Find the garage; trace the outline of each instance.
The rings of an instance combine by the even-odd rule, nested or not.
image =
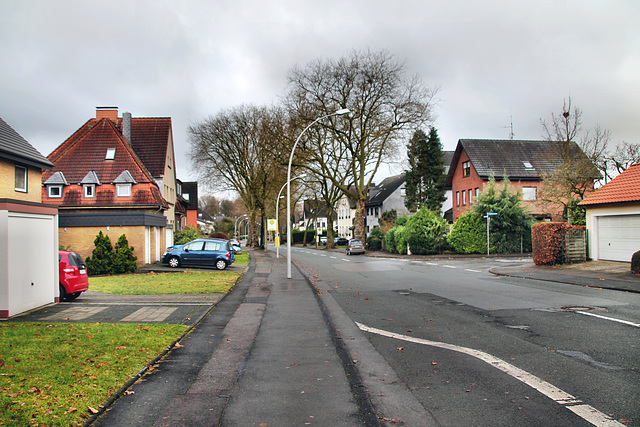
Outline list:
[[[597,221],[598,251],[599,251],[598,258],[603,260],[620,261],[629,262],[634,252],[640,250],[640,215],[614,215],[610,216],[600,216]]]

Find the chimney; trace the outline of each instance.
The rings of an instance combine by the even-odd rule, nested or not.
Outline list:
[[[132,116],[130,112],[124,112],[122,116],[122,130],[123,136],[129,144],[130,146],[131,144],[131,124]]]
[[[118,107],[96,107],[96,119],[99,120],[105,117],[113,121],[114,122],[116,122],[118,117]]]

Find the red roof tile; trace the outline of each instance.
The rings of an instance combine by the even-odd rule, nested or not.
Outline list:
[[[584,206],[613,203],[640,202],[640,163],[636,163],[599,189],[587,196],[579,205]]]
[[[131,143],[134,150],[154,177],[163,175],[164,171],[169,138],[171,133],[171,118],[167,117],[149,118],[137,118],[133,117],[131,124]],[[122,129],[122,118],[119,118],[117,124]]]

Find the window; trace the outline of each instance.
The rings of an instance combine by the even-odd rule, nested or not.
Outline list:
[[[456,193],[456,206],[460,206],[460,193],[458,190]]]
[[[218,242],[212,242],[209,241],[205,242],[204,250],[207,251],[219,251],[223,248],[221,248],[221,244]]]
[[[463,190],[462,193],[462,204],[463,206],[467,204],[465,202],[466,200],[466,191]]]
[[[404,188],[401,188],[400,192],[400,196],[402,197],[406,197],[406,188],[402,187]]]
[[[524,166],[526,170],[534,170],[534,169],[533,165],[529,162],[527,161],[523,161],[523,166]]]
[[[15,191],[22,192],[27,192],[27,168],[19,165],[15,165]]]
[[[533,201],[537,199],[537,195],[536,192],[537,188],[535,187],[523,187],[523,201]]]
[[[119,197],[127,197],[131,196],[131,184],[116,184],[116,195]]]
[[[463,175],[463,177],[467,177],[470,176],[470,161],[466,161],[462,163]]]
[[[47,187],[48,193],[48,197],[51,198],[61,198],[62,196],[62,186],[58,185],[51,185]]]
[[[468,191],[468,200],[470,206],[473,202],[473,198],[472,191],[470,188]]]
[[[114,148],[108,148],[106,152],[105,159],[106,160],[113,160],[115,159],[115,155],[116,149]]]
[[[476,200],[479,195],[479,188],[475,188],[475,196]]]
[[[89,185],[83,185],[84,193],[84,197],[87,198],[91,198],[95,197],[95,185],[91,184]]]

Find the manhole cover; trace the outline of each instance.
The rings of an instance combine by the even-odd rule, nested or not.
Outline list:
[[[606,311],[606,309],[601,307],[588,306],[576,305],[575,306],[571,305],[572,306],[565,306],[558,308],[562,311],[566,311],[570,312],[575,311]]]

